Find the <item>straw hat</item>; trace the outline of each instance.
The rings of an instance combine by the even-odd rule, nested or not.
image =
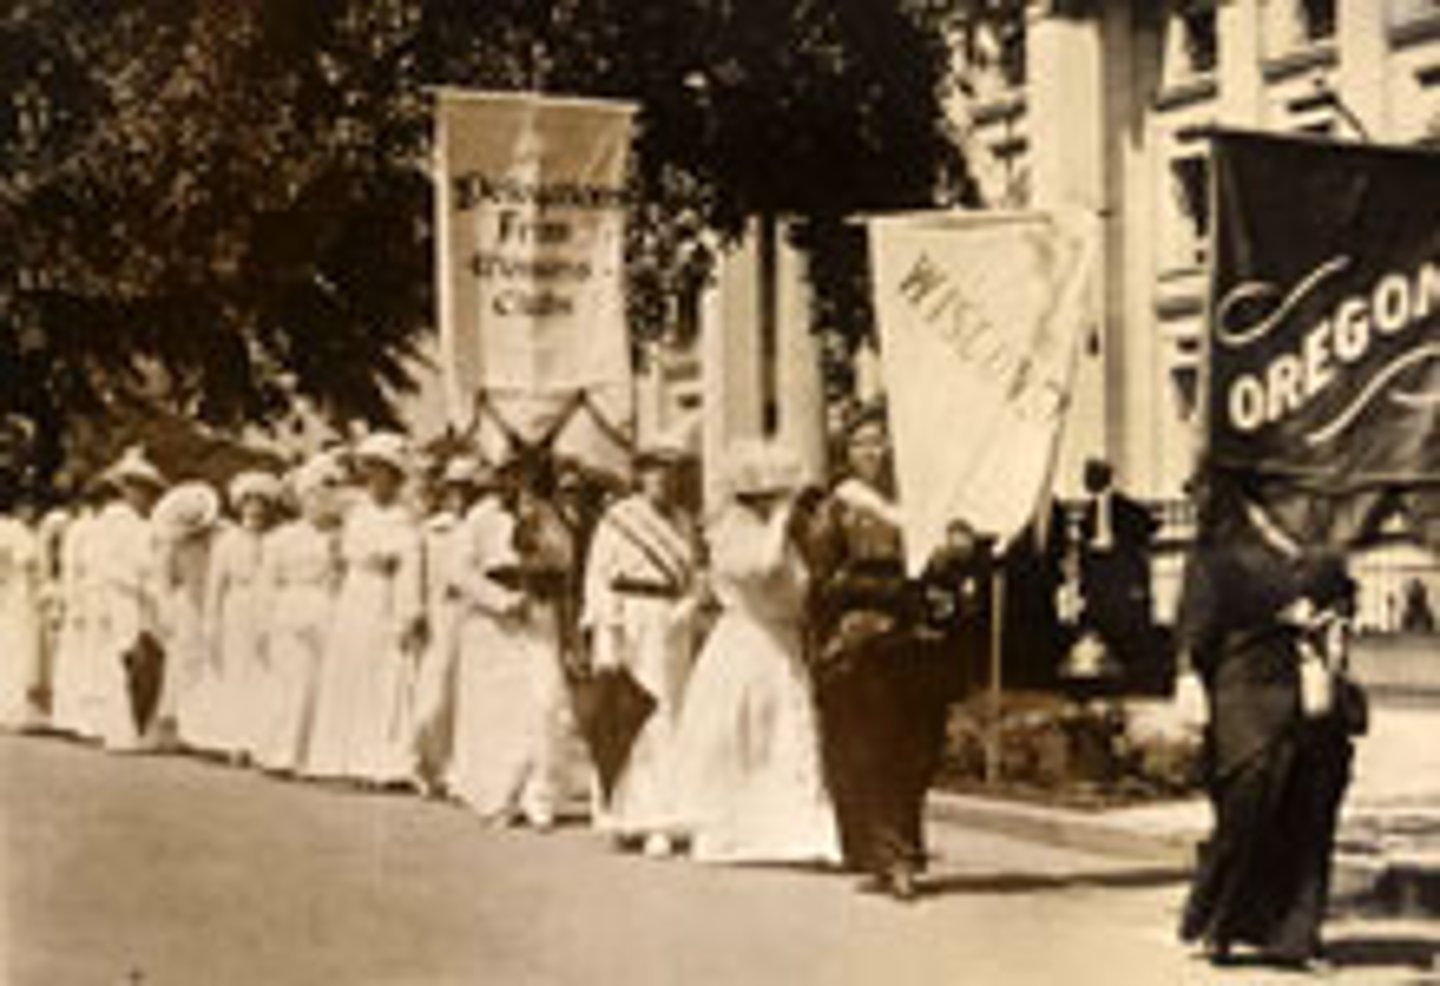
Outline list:
[[[344,469],[334,455],[322,452],[311,457],[290,473],[289,482],[296,497],[304,497],[317,490],[327,487],[335,487],[343,484],[345,477]]]
[[[405,437],[399,433],[382,431],[367,435],[355,446],[354,457],[359,462],[376,462],[384,464],[402,473],[406,471],[409,457],[408,443]]]
[[[127,483],[147,485],[160,490],[167,484],[165,478],[158,468],[146,456],[142,448],[138,446],[131,446],[104,472],[104,478],[107,482],[118,485]]]
[[[151,516],[156,532],[163,540],[177,541],[201,533],[213,527],[219,518],[220,510],[220,497],[210,485],[201,481],[188,481],[177,485],[165,493],[156,504]]]
[[[804,485],[803,471],[800,461],[791,450],[775,443],[754,439],[738,441],[727,451],[726,482],[732,496],[780,495],[794,492]]]
[[[634,462],[637,468],[661,465],[673,465],[698,456],[699,431],[697,419],[685,420],[655,434],[639,445],[635,453]]]
[[[282,497],[283,489],[280,479],[270,473],[258,470],[248,470],[236,475],[228,487],[228,496],[232,505],[237,506],[249,498],[257,498],[268,503],[275,503]]]

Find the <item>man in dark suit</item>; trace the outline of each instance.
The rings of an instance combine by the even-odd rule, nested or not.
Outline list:
[[[1081,518],[1081,591],[1084,603],[1082,623],[1098,633],[1113,656],[1124,665],[1129,679],[1143,674],[1147,664],[1160,656],[1150,652],[1157,644],[1152,615],[1150,554],[1159,523],[1143,505],[1114,488],[1112,467],[1102,459],[1089,459],[1084,466],[1084,485],[1088,496]]]

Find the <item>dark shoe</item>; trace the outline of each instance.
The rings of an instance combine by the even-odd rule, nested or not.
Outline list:
[[[1203,956],[1210,965],[1217,967],[1224,967],[1236,964],[1232,955],[1229,942],[1212,942],[1206,944],[1203,951]]]
[[[614,834],[611,838],[612,847],[619,852],[632,854],[640,852],[643,842],[642,837],[627,833]]]

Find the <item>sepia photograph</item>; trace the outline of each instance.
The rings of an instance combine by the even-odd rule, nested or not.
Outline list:
[[[1250,986],[1304,982],[1440,986],[1440,0],[0,0],[0,986]]]

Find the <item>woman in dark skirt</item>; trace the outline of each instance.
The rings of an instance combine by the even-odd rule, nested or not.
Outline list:
[[[807,561],[812,571],[814,658],[826,780],[835,806],[846,865],[869,875],[861,889],[909,900],[916,895],[915,877],[925,864],[922,831],[923,800],[939,761],[947,700],[940,666],[920,635],[924,609],[918,586],[904,578],[898,510],[889,493],[887,444],[882,420],[868,416],[853,427],[849,437],[850,475],[819,505],[808,527]]]
[[[1189,563],[1180,624],[1182,652],[1203,681],[1210,711],[1206,734],[1206,779],[1215,819],[1212,836],[1203,844],[1181,927],[1182,939],[1202,942],[1213,962],[1223,962],[1236,943],[1256,948],[1262,960],[1285,966],[1304,966],[1321,955],[1320,926],[1325,914],[1338,812],[1350,774],[1352,746],[1344,718],[1336,712],[1308,715],[1301,705],[1300,659],[1310,614],[1343,604],[1355,587],[1337,563],[1313,564],[1250,531],[1212,536],[1199,544]]]

